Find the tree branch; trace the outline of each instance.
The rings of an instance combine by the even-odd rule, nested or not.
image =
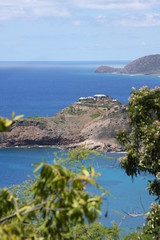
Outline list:
[[[23,216],[27,214],[38,210],[42,208],[47,202],[45,200],[45,202],[38,204],[33,207],[32,207],[24,212],[22,211],[24,210],[19,209],[18,214],[21,216]],[[16,212],[8,216],[1,219],[0,220],[0,224],[5,222],[15,217],[16,215],[17,217],[17,210]]]
[[[135,213],[130,213],[126,212],[123,210],[122,210],[127,216],[132,217],[140,217],[144,216],[144,217],[148,214],[146,213],[139,213],[141,214]]]

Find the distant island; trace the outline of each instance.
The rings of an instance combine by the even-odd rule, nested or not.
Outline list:
[[[137,74],[154,75],[159,75],[160,73],[160,54],[155,54],[157,55],[151,55],[142,57],[135,60],[128,64],[123,68],[117,68],[106,66],[101,66],[97,68],[95,72],[98,73],[110,73],[127,74]]]
[[[127,127],[128,118],[125,106],[121,104],[118,100],[110,98],[111,97],[101,94],[87,97],[81,97],[78,101],[64,109],[52,117],[38,117],[21,119],[13,123],[8,132],[0,133],[0,148],[22,146],[28,147],[29,146],[50,146],[62,148],[74,148],[83,145],[89,149],[96,149],[103,150],[108,152],[113,151],[123,151],[123,149],[116,140],[116,131]]]

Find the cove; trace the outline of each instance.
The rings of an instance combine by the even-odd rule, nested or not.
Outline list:
[[[93,165],[101,175],[97,180],[99,184],[107,190],[110,190],[112,196],[105,196],[103,199],[102,211],[102,215],[100,220],[104,226],[110,226],[111,222],[114,221],[118,224],[120,224],[122,228],[127,229],[133,228],[134,230],[137,226],[141,226],[144,222],[146,220],[142,217],[130,218],[132,217],[124,217],[124,212],[143,213],[149,210],[149,207],[152,201],[154,201],[154,197],[149,195],[147,189],[147,181],[152,178],[149,174],[139,176],[132,181],[132,179],[126,175],[126,173],[120,168],[118,159],[124,155],[123,153],[107,153],[103,156],[95,156],[92,160],[88,159],[88,163]],[[49,163],[53,163],[54,153],[55,151],[59,157],[62,153],[62,150],[45,147],[35,147],[33,148],[12,148],[0,149],[0,188],[7,187],[15,184],[19,184],[28,179],[28,176],[33,177],[33,170],[34,168],[33,163],[37,162],[41,162],[43,157]],[[105,216],[105,212],[109,212],[107,218]],[[92,193],[92,187],[88,190]]]

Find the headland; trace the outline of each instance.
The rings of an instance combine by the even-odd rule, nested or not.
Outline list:
[[[97,95],[86,97],[81,97],[78,101],[64,109],[52,117],[45,117],[27,118],[21,119],[13,123],[8,132],[0,133],[0,148],[20,146],[18,147],[39,146],[51,146],[66,149],[77,147],[82,145],[86,148],[91,149],[103,150],[108,152],[113,151],[121,152],[123,149],[116,140],[116,131],[127,127],[128,119],[125,106],[117,100],[102,94],[97,94]]]

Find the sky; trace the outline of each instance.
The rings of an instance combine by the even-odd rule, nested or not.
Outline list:
[[[102,60],[132,60],[147,55],[160,53],[160,0],[0,0],[0,61],[57,61]]]

